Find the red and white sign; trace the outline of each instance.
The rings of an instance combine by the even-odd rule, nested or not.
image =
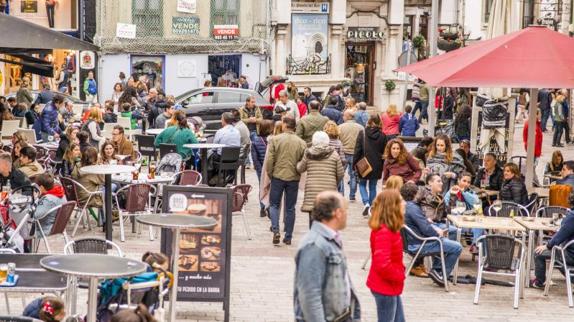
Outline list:
[[[240,34],[238,25],[214,25],[213,28],[213,35],[214,39],[221,40],[233,40],[238,39]]]

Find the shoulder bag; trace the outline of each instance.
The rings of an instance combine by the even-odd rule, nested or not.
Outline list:
[[[363,131],[363,149],[364,153],[363,154],[364,156],[356,163],[355,168],[356,166],[356,170],[360,175],[360,176],[364,178],[365,177],[371,173],[373,169],[368,160],[366,156],[366,133],[367,132]]]

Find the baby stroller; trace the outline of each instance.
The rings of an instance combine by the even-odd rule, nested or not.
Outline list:
[[[2,211],[0,238],[0,243],[3,248],[8,248],[13,249],[17,252],[21,253],[30,251],[31,241],[34,235],[34,226],[31,219],[34,213],[40,193],[39,188],[35,185],[29,185],[16,188],[8,195],[6,205]]]

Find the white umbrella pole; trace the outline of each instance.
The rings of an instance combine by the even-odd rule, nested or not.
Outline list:
[[[536,121],[538,89],[532,88],[530,91],[529,114],[528,119],[528,140],[527,149],[526,172],[526,184],[527,188],[533,188],[534,170],[535,172],[534,165],[535,137],[536,125],[537,119]]]

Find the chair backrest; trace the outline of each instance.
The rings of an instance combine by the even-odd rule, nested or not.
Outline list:
[[[240,147],[223,147],[221,150],[221,155],[220,162],[225,163],[231,163],[236,162],[239,160],[240,152],[241,151]]]
[[[533,214],[537,211],[538,207],[539,196],[538,193],[531,193],[529,196],[527,204],[526,203],[525,208],[530,212],[528,213]]]
[[[120,125],[117,123],[104,123],[103,131],[111,133],[112,132],[114,127],[117,125]]]
[[[0,254],[14,254],[18,253],[13,249],[5,248],[0,248]]]
[[[2,122],[2,126],[0,131],[2,135],[2,137],[9,137],[13,136],[14,133],[20,129],[20,120],[5,120],[3,121]]]
[[[568,213],[569,209],[564,207],[556,206],[548,206],[544,207],[540,207],[536,213],[536,217],[548,218],[552,218],[554,214],[558,214],[563,217],[564,216]]]
[[[155,145],[154,146],[155,137],[151,135],[135,135],[135,140],[137,141],[138,145],[138,150],[141,154],[143,156],[152,157],[156,157],[157,151]]]
[[[173,144],[161,143],[159,147],[160,158],[170,153],[177,153],[177,149],[175,144]]]
[[[60,181],[64,190],[64,192],[68,201],[78,201],[78,195],[76,182],[72,179],[67,177],[60,176]]]
[[[14,117],[14,120],[18,120],[20,121],[19,126],[21,128],[27,128],[27,124],[26,119],[25,117]]]
[[[529,212],[525,207],[516,203],[508,201],[502,201],[501,206],[502,204],[501,210],[497,213],[496,214],[492,206],[489,209],[489,215],[493,216],[502,217],[510,217],[512,213],[514,217],[515,216],[523,216],[528,217],[530,213]]]
[[[37,152],[36,159],[38,162],[43,163],[48,156],[48,151],[46,148],[39,146],[35,146],[36,152]]]
[[[131,119],[128,117],[126,117],[118,116],[117,123],[125,129],[131,129]]]
[[[514,156],[510,158],[510,162],[517,164],[520,172],[522,172],[522,165],[526,163],[526,156]]]
[[[194,170],[184,170],[179,173],[179,178],[178,185],[184,185],[182,186],[191,185],[197,185],[201,183],[202,179],[202,177],[200,173]]]
[[[65,230],[70,218],[73,213],[76,206],[76,201],[69,201],[65,203],[53,209],[53,210],[57,211],[54,223],[50,232],[49,231],[49,235],[62,234]]]
[[[92,238],[84,238],[71,241],[65,245],[64,250],[64,254],[108,254],[108,245],[115,249],[119,256],[123,257],[123,253],[118,245],[110,241],[104,239],[91,237]]]
[[[482,245],[485,249],[485,267],[488,268],[498,270],[515,270],[514,263],[518,253],[520,254],[522,245],[516,241],[514,237],[506,235],[487,235],[483,237],[484,239]],[[517,243],[519,247],[517,248]]]
[[[233,192],[232,212],[236,212],[241,211],[243,207],[248,200],[248,195],[252,188],[252,186],[247,184],[239,184],[241,185],[237,185],[232,188]]]
[[[161,158],[159,163],[156,169],[156,174],[160,174],[164,172],[168,172],[175,173],[180,170],[183,158],[177,153],[169,153]]]
[[[146,210],[146,206],[148,206],[149,201],[150,197],[151,187],[149,184],[141,183],[132,184],[125,188],[126,190],[126,196],[125,211],[132,213],[142,212]]]
[[[32,144],[32,145],[37,143],[35,131],[32,129],[23,129],[21,128],[17,130],[17,133],[20,133],[26,140],[28,144]]]
[[[408,243],[409,237],[408,228],[405,226],[403,226],[400,230],[400,232],[402,240],[403,252],[405,253],[409,253],[408,247]]]

